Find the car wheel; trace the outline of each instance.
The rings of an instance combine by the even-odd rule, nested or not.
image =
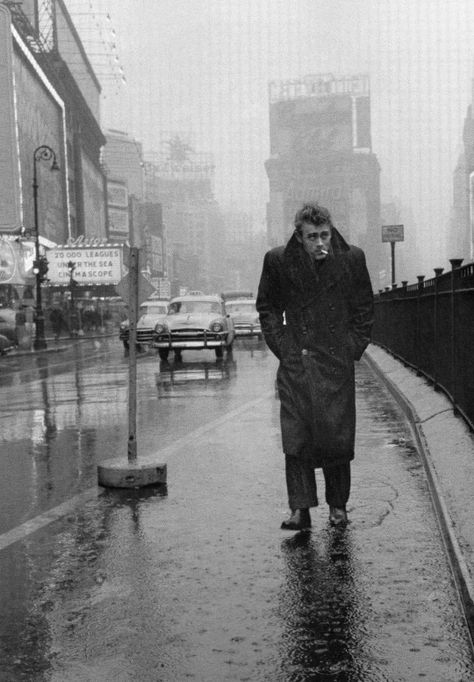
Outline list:
[[[167,349],[158,349],[159,356],[161,360],[166,361],[168,358],[169,350]]]
[[[216,346],[215,351],[216,358],[222,358],[223,356],[223,348],[221,347],[217,347]]]

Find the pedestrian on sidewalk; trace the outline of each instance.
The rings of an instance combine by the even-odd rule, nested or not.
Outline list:
[[[50,321],[56,343],[59,339],[63,329],[67,332],[67,325],[63,313],[62,309],[58,306],[53,306],[50,313]]]
[[[354,457],[355,423],[355,392],[354,361],[360,359],[369,342],[373,321],[373,293],[363,251],[358,247],[348,244],[334,226],[329,211],[315,203],[308,203],[297,212],[294,221],[295,231],[286,245],[274,248],[266,253],[257,296],[257,307],[265,340],[280,362],[277,374],[277,386],[281,403],[280,418],[290,516],[281,526],[287,530],[300,530],[311,526],[310,508],[318,506],[315,467],[323,470],[331,525],[345,525],[347,521],[346,505],[349,499],[351,480],[350,463]]]

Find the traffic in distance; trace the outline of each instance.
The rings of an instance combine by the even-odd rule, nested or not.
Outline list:
[[[229,291],[222,294],[227,312],[232,317],[236,337],[257,337],[260,341],[262,338],[262,334],[259,317],[256,307],[256,300],[253,296],[252,292],[246,291]]]
[[[262,335],[255,300],[251,291],[231,291],[220,294],[207,295],[198,290],[167,300],[151,298],[140,305],[137,323],[137,347],[140,351],[151,347],[157,350],[161,360],[166,361],[173,350],[175,359],[181,361],[183,350],[213,349],[217,358],[222,358],[225,350],[230,355],[235,337],[255,337],[261,341]],[[125,351],[129,351],[129,321],[125,320],[120,326],[119,337],[123,343]]]

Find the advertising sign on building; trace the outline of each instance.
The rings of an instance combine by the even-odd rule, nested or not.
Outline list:
[[[33,168],[36,166],[39,189],[38,194],[38,221],[41,235],[54,243],[63,243],[70,235],[70,212],[68,208],[68,193],[64,190],[68,180],[69,165],[64,156],[65,105],[39,67],[32,68],[27,58],[15,49],[13,57],[18,143],[20,157],[23,219],[24,226],[28,229],[34,228],[35,223],[34,200],[31,183]],[[51,163],[42,160],[34,162],[34,152],[44,145],[48,146],[54,151],[59,168],[59,172],[51,172]]]
[[[100,170],[89,158],[84,151],[81,151],[81,164],[83,184],[84,206],[86,235],[89,237],[106,237],[104,186],[103,176]]]
[[[107,200],[109,205],[116,206],[124,208],[128,208],[128,193],[126,185],[122,182],[108,180],[107,185]]]
[[[151,278],[151,282],[155,288],[157,292],[156,297],[160,299],[167,299],[171,298],[171,284],[169,279],[165,278]]]
[[[15,123],[12,60],[12,44],[10,12],[5,5],[0,4],[0,122],[0,205],[2,209],[0,213],[0,232],[9,233],[17,231],[21,228],[21,221],[19,169],[16,146],[17,139]]]
[[[110,284],[115,285],[122,279],[122,251],[121,247],[103,246],[98,248],[84,247],[77,247],[73,248],[59,247],[50,250],[47,255],[49,268],[48,273],[48,278],[51,284],[69,284],[70,278],[70,272],[68,268],[68,263],[72,262],[75,267],[73,276],[78,284]]]
[[[18,284],[23,285],[32,280],[33,276],[33,270],[34,247],[33,243],[24,241],[19,242],[10,237],[4,236],[0,238],[0,284]]]
[[[112,236],[116,234],[122,236],[129,237],[129,213],[127,209],[108,207],[109,228],[109,232]]]

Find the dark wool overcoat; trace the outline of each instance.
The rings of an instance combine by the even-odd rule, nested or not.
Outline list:
[[[269,347],[280,361],[277,376],[277,384],[281,403],[280,414],[283,450],[287,455],[309,458],[314,467],[327,467],[354,459],[355,419],[355,393],[354,360],[359,360],[369,342],[373,320],[373,294],[363,251],[347,243],[337,230],[333,227],[330,253],[322,262],[315,262],[307,253],[294,234],[285,246],[277,247],[266,253],[257,296],[257,306],[264,336]]]

